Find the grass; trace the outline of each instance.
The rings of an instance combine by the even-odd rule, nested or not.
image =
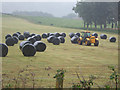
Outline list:
[[[52,26],[59,27],[67,28],[78,29],[82,29],[86,30],[88,29],[83,27],[84,25],[84,24],[83,20],[75,19],[71,19],[59,18],[55,17],[57,18],[53,17],[46,17],[36,16],[38,17],[34,16],[15,16],[17,17],[25,19],[33,23],[41,25],[45,25],[50,26],[52,24],[54,25]],[[91,25],[89,28],[90,31],[105,32],[109,33],[113,33],[118,34],[118,30],[116,29],[117,30],[111,29],[109,28],[111,28],[111,24],[108,24],[106,29],[101,30],[99,25],[97,26],[97,30],[93,24],[91,29]]]
[[[118,36],[119,35],[115,34],[104,33],[107,34],[109,39],[110,36],[114,36],[117,38],[117,42],[115,43],[110,43],[109,40],[102,40],[99,38],[100,43],[98,47],[90,46],[71,44],[70,39],[68,35],[71,32],[80,32],[83,30],[79,29],[73,29],[56,27],[34,24],[26,20],[9,16],[3,16],[2,21],[3,19],[2,28],[2,41],[4,44],[5,40],[5,35],[8,34],[12,34],[18,31],[22,33],[25,31],[29,31],[31,33],[41,34],[47,32],[65,32],[67,35],[65,44],[60,44],[59,46],[55,46],[52,44],[48,43],[46,39],[42,39],[42,41],[46,43],[47,47],[46,51],[41,53],[37,52],[35,56],[33,57],[24,57],[19,49],[19,44],[18,44],[13,47],[9,47],[9,52],[7,56],[2,58],[2,72],[3,74],[7,74],[12,78],[17,75],[18,71],[22,69],[27,65],[31,65],[30,69],[35,73],[36,77],[35,76],[36,83],[35,87],[55,87],[55,82],[56,80],[52,77],[56,74],[56,70],[62,68],[66,70],[65,76],[64,87],[70,87],[72,86],[72,82],[78,82],[77,77],[75,72],[77,71],[79,75],[84,75],[86,79],[88,76],[92,74],[97,76],[97,78],[96,82],[101,85],[104,85],[104,82],[107,82],[110,74],[110,70],[106,67],[109,65],[118,65]],[[31,81],[27,86],[27,87],[31,87]],[[44,68],[49,68],[47,67],[51,67],[52,68],[47,70]],[[98,32],[99,35],[104,32]]]

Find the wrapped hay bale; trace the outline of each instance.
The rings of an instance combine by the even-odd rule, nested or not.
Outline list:
[[[28,57],[33,56],[36,54],[36,47],[35,49],[34,45],[30,44],[26,44],[22,47],[21,51],[22,50],[23,55]]]
[[[9,34],[8,33],[5,37],[6,40],[8,37],[13,37]]]
[[[41,40],[41,36],[39,35],[35,35],[31,37],[34,38],[35,38],[36,41],[40,41]]]
[[[66,37],[66,34],[64,33],[60,33],[60,36]]]
[[[59,45],[61,41],[60,40],[59,38],[55,37],[54,37],[52,41],[53,45]]]
[[[79,37],[80,37],[80,33],[79,34],[78,32],[74,34],[77,35]]]
[[[30,44],[30,41],[22,41],[19,46],[20,49],[20,51],[25,44]]]
[[[24,32],[23,34],[26,39],[29,37],[30,37],[30,33],[28,32]]]
[[[46,44],[40,41],[36,41],[34,44],[35,48],[36,46],[36,51],[43,52],[46,50]]]
[[[69,33],[70,38],[71,38],[76,34],[73,33]]]
[[[55,34],[51,33],[50,32],[49,36],[53,36]]]
[[[15,33],[11,36],[14,36],[19,37],[20,34],[16,33]]]
[[[15,44],[17,44],[19,40],[18,37],[14,36],[13,35],[14,43]]]
[[[59,36],[58,39],[60,39],[61,43],[65,43],[65,40],[63,36]]]
[[[22,34],[20,32],[16,32],[20,35]]]
[[[116,42],[116,38],[114,37],[110,37],[109,40],[111,42]]]
[[[60,35],[60,33],[57,33],[57,32],[53,34],[57,37],[61,36]]]
[[[19,40],[24,40],[25,39],[24,35],[19,35],[18,39],[19,37]]]
[[[47,33],[43,33],[42,36],[42,38],[47,38],[48,37]]]
[[[107,39],[107,35],[103,34],[101,34],[100,37],[102,39]]]
[[[13,42],[15,42],[13,38],[14,37],[10,37],[8,38],[7,38],[5,43],[6,43],[7,46],[14,46],[15,43]]]
[[[32,37],[30,37],[26,40],[29,41],[32,43],[30,44],[34,44],[35,41],[36,43],[36,39]]]
[[[37,35],[33,33],[29,35],[31,36],[30,37]]]
[[[0,57],[3,57],[7,56],[8,52],[8,48],[6,44],[4,44],[0,43]]]
[[[77,44],[79,42],[77,40],[80,38],[78,36],[74,36],[71,38],[71,42],[74,44]]]
[[[96,39],[98,36],[98,34],[94,32],[92,35],[93,37],[94,35]]]
[[[54,36],[49,36],[47,39],[48,42],[51,43],[52,43],[54,38],[56,37]]]

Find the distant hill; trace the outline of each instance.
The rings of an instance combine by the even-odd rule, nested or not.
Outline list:
[[[67,15],[62,17],[62,18],[75,19],[82,19],[80,18],[76,15],[77,14],[71,13]]]
[[[16,11],[12,12],[13,15],[26,16],[38,16],[51,17],[55,17],[53,15],[48,13],[35,11],[29,11],[31,12],[27,11]]]

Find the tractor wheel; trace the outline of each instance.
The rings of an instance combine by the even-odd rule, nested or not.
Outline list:
[[[86,46],[90,46],[91,45],[90,41],[86,40],[85,43]]]
[[[94,46],[98,46],[99,45],[99,41],[97,40],[95,40]]]

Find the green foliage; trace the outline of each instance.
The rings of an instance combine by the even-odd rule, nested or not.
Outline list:
[[[57,73],[53,78],[59,78],[63,79],[64,78],[64,74],[66,71],[67,70],[59,69],[58,68]]]

